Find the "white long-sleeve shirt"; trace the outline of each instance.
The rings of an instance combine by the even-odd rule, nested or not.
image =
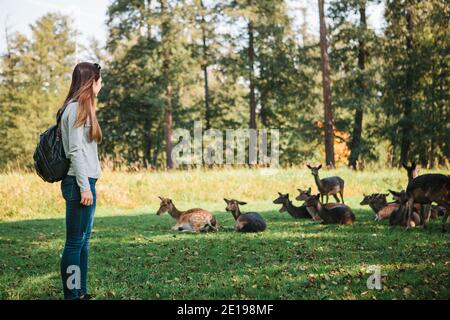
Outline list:
[[[73,101],[68,104],[61,119],[61,131],[64,150],[67,158],[70,159],[70,165],[68,175],[72,175],[76,177],[77,182],[81,192],[90,191],[90,186],[88,178],[99,178],[101,172],[97,148],[97,144],[95,140],[89,142],[89,133],[91,124],[88,118],[86,123],[76,128],[74,127],[77,117],[78,101]]]

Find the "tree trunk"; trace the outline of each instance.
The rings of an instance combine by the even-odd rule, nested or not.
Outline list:
[[[144,152],[143,159],[144,168],[146,168],[147,170],[149,163],[151,166],[151,156],[152,140],[151,127],[151,123],[150,119],[148,119],[145,124],[145,128],[146,132],[144,136],[145,142]]]
[[[322,66],[323,91],[324,109],[324,115],[325,143],[326,165],[331,168],[335,168],[334,145],[333,113],[331,99],[331,90],[330,67],[327,49],[328,46],[326,37],[327,33],[324,12],[324,0],[318,0],[319,8],[320,32],[320,42]]]
[[[411,116],[412,112],[412,101],[413,81],[413,77],[412,56],[411,58],[413,47],[412,33],[413,31],[413,23],[410,10],[407,7],[406,12],[406,20],[407,26],[406,43],[406,47],[407,65],[405,75],[405,93],[406,95],[403,104],[404,110],[402,126],[402,133],[401,150],[400,161],[399,166],[403,163],[408,162],[409,152],[410,147],[411,143],[410,134],[411,136],[412,122]]]
[[[173,148],[172,139],[172,88],[170,76],[170,53],[168,48],[168,44],[170,40],[168,36],[170,32],[170,17],[168,11],[167,13],[168,7],[167,0],[160,0],[162,17],[163,18],[162,27],[162,42],[164,47],[163,52],[163,73],[165,84],[165,104],[164,131],[166,147],[166,166],[169,170],[173,168],[173,161],[171,153]]]
[[[249,103],[250,107],[250,129],[256,129],[256,105],[255,90],[254,67],[254,41],[253,24],[251,20],[248,24],[249,47],[248,48],[249,67],[250,93],[250,99]]]
[[[202,68],[204,76],[204,85],[205,111],[205,115],[206,129],[211,129],[211,121],[210,98],[209,94],[208,73],[208,54],[206,40],[206,22],[204,12],[202,12],[201,16],[202,24],[201,22],[202,30],[202,35],[203,57],[203,61]],[[201,9],[204,10],[204,4],[202,0],[200,2]]]
[[[361,149],[362,132],[363,116],[363,107],[364,99],[360,99],[360,102],[355,112],[354,121],[354,126],[352,138],[350,145],[351,152],[349,158],[349,166],[355,170],[357,169],[357,161],[359,157]],[[364,35],[360,35],[359,41],[358,56],[358,66],[362,74],[365,69],[365,57],[366,59],[365,46]],[[360,25],[361,29],[366,30],[366,12],[365,3],[363,0],[360,4],[359,13],[360,11]],[[359,84],[360,91],[364,96],[366,88],[364,77],[360,75]]]

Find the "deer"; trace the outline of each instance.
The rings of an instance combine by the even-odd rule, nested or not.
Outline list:
[[[231,212],[235,220],[235,230],[238,232],[260,232],[265,230],[267,226],[265,221],[259,213],[255,212],[241,213],[239,206],[247,204],[248,203],[233,199],[229,200],[224,198],[224,200],[227,204],[226,211]]]
[[[176,224],[172,229],[177,231],[188,232],[192,232],[194,233],[204,231],[216,231],[218,228],[217,222],[215,218],[209,211],[199,208],[195,208],[184,211],[178,210],[171,199],[159,196],[160,201],[161,199],[160,207],[156,214],[160,215],[166,212],[168,212],[170,216],[176,220]]]
[[[329,209],[323,206],[319,200],[320,196],[320,193],[316,195],[312,195],[305,201],[305,205],[309,213],[317,220],[317,216],[322,220],[321,224],[340,224],[349,225],[353,224],[356,218],[354,214],[350,208],[346,205],[342,204]]]
[[[399,192],[392,191],[390,190],[397,202],[398,209],[394,210],[389,218],[389,224],[392,226],[405,226],[408,228],[413,228],[417,226],[421,223],[421,219],[419,214],[415,211],[413,212],[411,221],[408,218],[408,211],[405,204],[407,200],[406,196],[406,192],[403,190]],[[418,209],[420,213],[420,208],[418,208]]]
[[[340,201],[337,195],[339,193],[341,197],[342,203],[344,203],[343,195],[344,189],[344,180],[338,176],[334,176],[321,179],[319,177],[319,171],[323,165],[319,165],[318,167],[312,167],[309,165],[306,166],[312,171],[311,172],[314,177],[316,185],[320,193],[321,201],[323,204],[323,196],[326,195],[326,203],[328,203],[328,199],[329,195],[333,195],[333,196],[339,204]]]
[[[303,205],[299,207],[295,206],[289,198],[289,194],[283,194],[279,192],[278,193],[279,197],[272,201],[275,204],[281,204],[282,206],[279,210],[280,213],[284,212],[288,212],[288,214],[292,216],[295,219],[309,219],[313,218],[309,213],[305,206]]]
[[[446,223],[450,210],[450,176],[442,174],[425,174],[417,177],[408,183],[406,190],[406,197],[407,201],[406,204],[408,211],[407,217],[408,221],[407,228],[409,228],[409,223],[413,217],[413,212],[414,204],[417,203],[421,205],[431,205],[433,201],[446,209],[442,219],[442,231],[446,233]],[[422,215],[424,228],[426,228],[426,221]],[[424,215],[424,209],[420,212]]]
[[[301,218],[309,219],[314,218],[309,212],[304,204],[300,207],[293,205],[289,198],[289,194],[283,194],[278,192],[279,197],[272,201],[275,204],[280,204],[283,206],[279,210],[279,212],[286,212],[290,215],[295,219],[303,219]],[[307,199],[311,194],[311,188],[308,190],[304,190],[298,189],[301,194],[295,198],[298,200],[303,201]],[[327,208],[331,208],[342,204],[338,203],[331,203],[324,206]]]
[[[428,205],[429,208],[426,208],[426,206],[423,206],[417,203],[415,203],[413,209],[413,210],[425,218],[422,220],[428,222],[429,218],[436,219],[444,215],[446,209],[441,206],[432,205]],[[398,192],[389,189],[388,191],[391,193],[396,203],[400,204],[402,200],[401,198],[405,190]],[[425,212],[423,213],[420,211],[424,208]]]
[[[381,221],[389,218],[393,212],[399,208],[399,203],[387,203],[386,196],[389,194],[383,194],[375,193],[370,195],[363,195],[364,197],[360,204],[361,205],[369,205],[375,213],[375,221]]]
[[[409,183],[419,175],[419,171],[418,171],[416,163],[413,161],[409,167],[406,162],[402,163],[403,168],[407,171],[408,183]],[[429,222],[428,221],[431,215],[431,205],[426,205],[422,206],[414,204],[415,209],[418,206],[419,210],[423,210],[423,213],[421,213],[421,216],[425,217],[423,221]]]
[[[311,197],[311,188],[310,188],[306,190],[298,189],[297,190],[299,191],[299,195],[296,198],[296,200],[301,201],[305,201],[310,195]]]
[[[445,214],[445,208],[441,206],[431,205],[424,205],[423,211],[424,209],[424,211],[422,215],[424,215],[426,223],[428,223],[429,219],[430,218],[435,219]],[[414,179],[419,176],[419,172],[418,170],[415,162],[412,162],[410,167],[405,162],[401,165],[406,169],[408,178],[408,183],[409,183]],[[417,205],[417,204],[413,205],[416,209]]]

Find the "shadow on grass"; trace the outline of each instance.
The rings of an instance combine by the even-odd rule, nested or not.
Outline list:
[[[439,223],[432,223],[429,231],[418,229],[407,232],[402,228],[391,228],[385,223],[374,223],[370,210],[354,210],[358,220],[353,226],[321,225],[310,220],[294,220],[290,216],[273,211],[260,212],[268,222],[268,229],[264,233],[246,234],[233,232],[234,221],[229,213],[215,212],[221,228],[218,232],[197,234],[178,233],[170,229],[175,222],[167,215],[148,214],[96,217],[93,237],[91,242],[90,281],[91,292],[101,299],[131,299],[135,298],[154,299],[306,299],[341,298],[358,299],[375,298],[379,299],[406,298],[449,298],[448,251],[449,237],[439,232]],[[0,223],[1,268],[0,273],[0,298],[7,299],[60,299],[59,256],[64,244],[65,231],[64,218]],[[367,267],[371,265],[381,266],[384,277],[384,290],[367,292]]]

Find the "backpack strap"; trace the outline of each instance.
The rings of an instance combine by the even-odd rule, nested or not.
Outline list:
[[[63,106],[58,113],[56,118],[57,132],[57,136],[60,137],[61,137],[62,133],[61,132],[61,125],[60,125],[63,114],[68,105],[72,102],[76,102],[78,100],[74,99],[70,99],[68,103]]]

